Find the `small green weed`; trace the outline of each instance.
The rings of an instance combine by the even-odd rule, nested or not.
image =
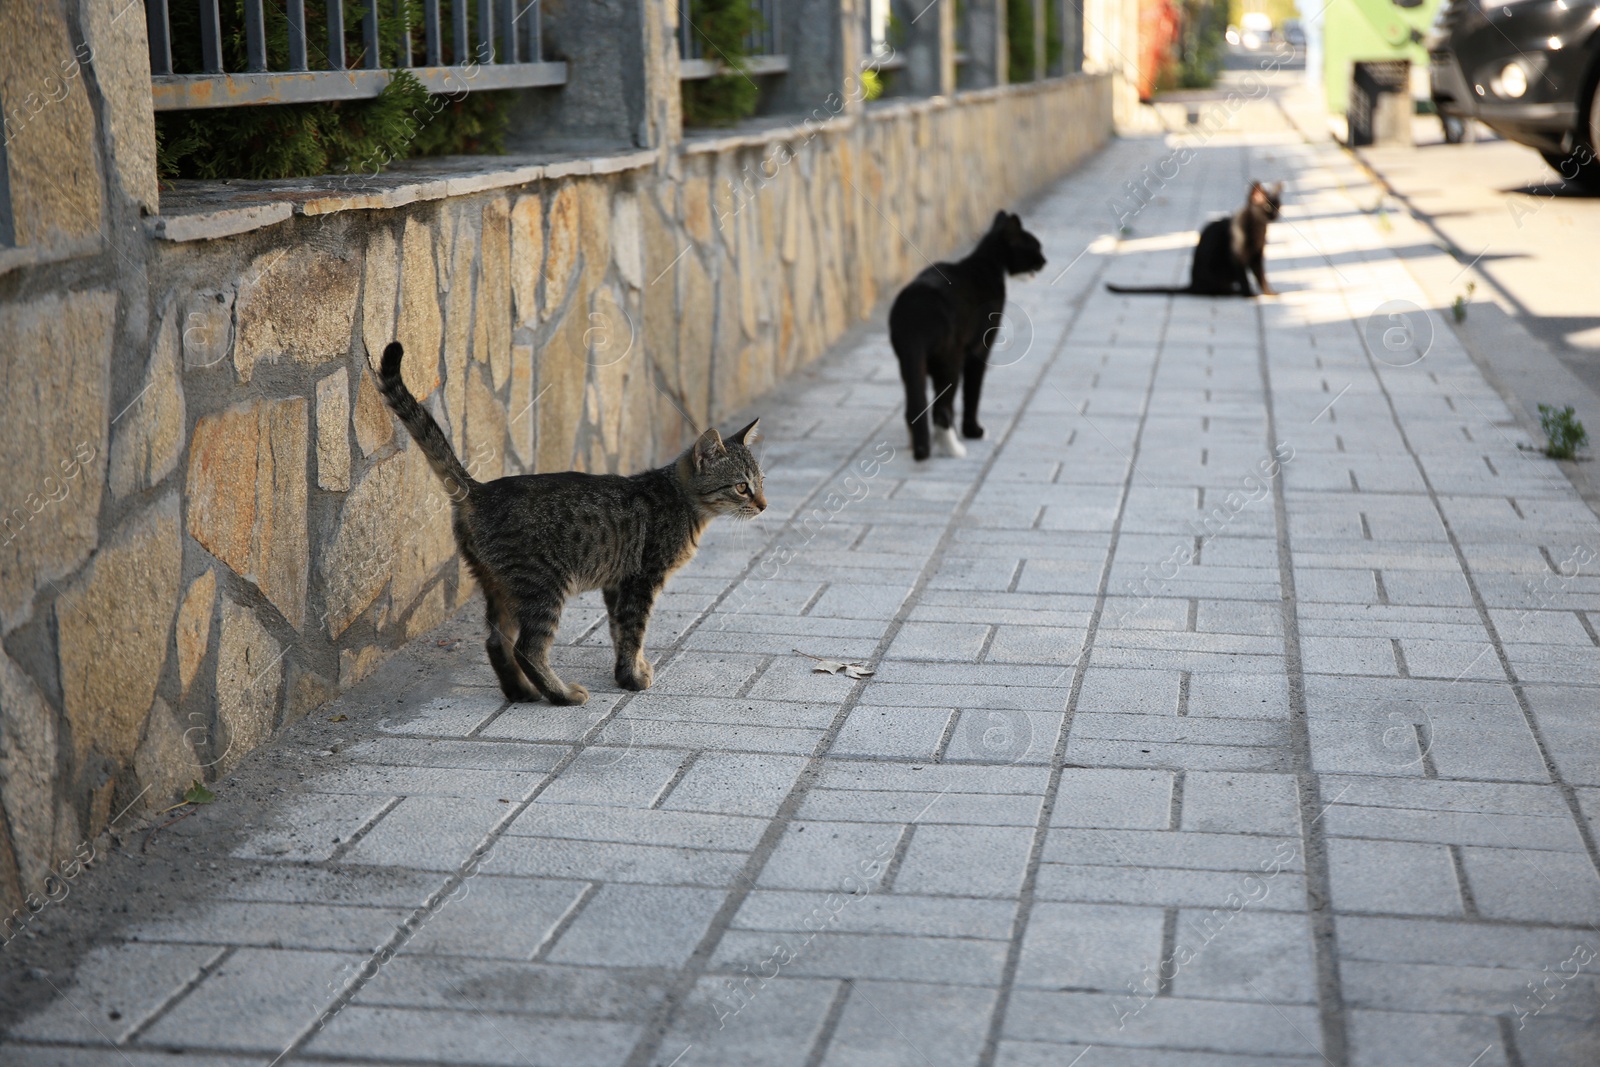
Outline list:
[[[1547,445],[1544,451],[1548,457],[1558,459],[1573,459],[1578,449],[1584,447],[1588,441],[1588,434],[1581,421],[1576,416],[1574,408],[1570,405],[1562,409],[1542,403],[1538,405],[1541,427],[1547,438]]]

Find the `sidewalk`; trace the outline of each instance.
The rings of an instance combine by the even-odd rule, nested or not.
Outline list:
[[[428,636],[217,786],[218,801],[152,838],[130,837],[6,951],[13,1025],[0,1055],[7,1065],[388,1064],[1135,1067],[1313,1064],[1422,1067],[1580,1067],[1600,1062],[1600,886],[1594,850],[1600,809],[1600,524],[1552,463],[1517,447],[1528,440],[1395,255],[1409,252],[1364,212],[1376,192],[1332,145],[1308,145],[1270,101],[1203,145],[1117,243],[1106,238],[1110,196],[1173,151],[1159,139],[1121,140],[1022,214],[1052,260],[1039,279],[1013,287],[1013,325],[984,387],[987,437],[962,460],[911,462],[895,365],[880,323],[780,389],[761,410],[770,513],[754,525],[718,524],[662,599],[649,636],[656,686],[641,695],[616,691],[599,596],[569,604],[556,663],[595,694],[583,709],[503,704],[483,655],[477,609]],[[1250,177],[1288,182],[1267,265],[1281,298],[1261,302],[1114,296],[1102,287],[1185,279],[1191,230],[1240,203]],[[817,673],[809,655],[870,664],[867,679]]]

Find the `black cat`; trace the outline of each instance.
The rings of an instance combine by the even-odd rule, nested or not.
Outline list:
[[[980,392],[990,349],[1000,325],[1006,297],[1005,276],[1039,271],[1046,263],[1039,241],[1023,228],[1019,216],[1001,211],[973,253],[956,263],[937,263],[921,272],[895,299],[889,315],[890,338],[897,357],[906,391],[906,419],[910,429],[915,460],[926,460],[930,454],[929,408],[943,454],[961,457],[965,452],[953,429],[954,396],[958,381],[962,384],[963,404],[962,436],[975,439],[983,437],[984,430],[977,420]],[[926,383],[931,376],[936,392],[931,406],[926,399]]]
[[[1128,294],[1183,294],[1225,296],[1255,296],[1247,276],[1254,272],[1263,295],[1277,295],[1265,278],[1264,259],[1268,224],[1279,217],[1283,182],[1269,189],[1258,182],[1252,182],[1246,205],[1234,215],[1212,221],[1202,230],[1193,257],[1190,286],[1184,288],[1162,287],[1123,287],[1108,283],[1107,290]]]

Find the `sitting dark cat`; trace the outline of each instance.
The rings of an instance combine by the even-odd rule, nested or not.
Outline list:
[[[728,513],[751,519],[765,509],[762,469],[747,446],[755,421],[724,441],[712,427],[670,465],[626,477],[569,472],[507,477],[480,483],[470,476],[432,416],[418,404],[401,378],[402,345],[388,344],[381,362],[382,393],[443,482],[453,504],[453,529],[458,548],[485,594],[489,633],[486,650],[504,693],[511,701],[534,700],[541,694],[553,704],[583,704],[590,694],[582,685],[565,683],[550,667],[547,657],[565,600],[574,593],[603,589],[615,652],[615,679],[625,689],[642,690],[652,685],[652,670],[642,651],[649,614],[667,578],[694,557],[700,535],[712,518]]]
[[[1270,190],[1258,182],[1252,182],[1245,207],[1230,217],[1217,219],[1207,224],[1201,232],[1193,257],[1190,286],[1184,288],[1162,287],[1123,287],[1108,283],[1107,289],[1116,293],[1139,294],[1181,294],[1253,297],[1247,274],[1254,272],[1263,295],[1276,295],[1267,282],[1263,266],[1268,224],[1279,217],[1283,184],[1279,182]]]
[[[991,346],[1000,324],[1006,297],[1005,275],[1036,272],[1046,264],[1039,241],[1022,227],[1020,217],[1001,211],[972,254],[957,263],[937,263],[921,272],[895,299],[889,315],[890,339],[899,362],[906,393],[906,420],[910,428],[915,460],[926,460],[930,453],[929,407],[942,453],[959,457],[966,452],[953,431],[954,396],[958,380],[962,382],[963,408],[962,436],[977,439],[985,433],[977,418],[981,388]],[[931,376],[936,394],[930,406],[926,396],[926,381]]]

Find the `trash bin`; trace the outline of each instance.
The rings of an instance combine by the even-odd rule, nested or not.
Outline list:
[[[1413,144],[1411,125],[1414,108],[1410,95],[1410,63],[1407,59],[1354,62],[1347,108],[1348,144],[1355,146],[1379,144]]]

